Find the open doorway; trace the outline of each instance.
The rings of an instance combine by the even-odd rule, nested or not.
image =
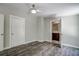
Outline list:
[[[61,20],[54,19],[56,20],[51,21],[51,41],[54,43],[60,44],[60,43],[61,39],[60,41],[61,35]]]

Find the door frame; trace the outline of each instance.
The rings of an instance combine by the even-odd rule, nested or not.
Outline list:
[[[0,47],[1,47],[0,50],[1,51],[5,50],[4,49],[4,15],[2,14],[0,14],[1,19],[1,23],[2,23],[0,27],[1,27],[3,28],[0,28],[1,30],[0,37],[1,42],[2,40],[1,44],[2,43]]]
[[[9,41],[9,47],[8,48],[11,48],[16,46],[12,46],[12,21],[11,21],[12,20],[11,17],[17,18],[18,19],[18,18],[24,19],[24,21],[25,21],[25,18],[23,18],[18,16],[14,16],[14,15],[9,15],[10,19],[9,21],[10,21],[10,24],[9,25],[10,25],[10,33],[9,34],[10,34],[10,41]],[[25,42],[23,43],[22,44],[25,44]],[[24,37],[24,40],[25,40],[25,37]],[[25,28],[24,31],[25,31]],[[18,44],[21,45],[21,44]],[[24,25],[25,26],[25,24]],[[25,22],[24,22],[25,23]],[[17,46],[17,45],[16,45]]]
[[[62,36],[61,32],[62,34],[61,29],[62,25],[61,27],[62,23],[62,21],[60,17],[57,17],[59,18],[55,18],[60,20],[60,35],[59,42],[61,45],[61,41],[62,37],[60,36]],[[53,26],[52,28],[52,23],[55,19],[52,20],[50,20],[50,40],[52,43],[52,30]]]

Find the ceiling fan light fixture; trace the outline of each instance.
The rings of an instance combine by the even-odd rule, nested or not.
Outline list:
[[[31,9],[30,12],[34,14],[35,14],[40,11],[38,10],[40,9],[36,9],[34,4],[33,4]]]
[[[37,11],[33,9],[32,11],[31,9],[31,13],[36,14],[37,12]]]

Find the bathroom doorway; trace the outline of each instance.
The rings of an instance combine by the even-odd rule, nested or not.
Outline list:
[[[60,20],[54,19],[56,20],[52,20],[51,23],[51,38],[52,42],[57,43],[59,44],[61,40],[60,41],[61,35],[61,20]]]

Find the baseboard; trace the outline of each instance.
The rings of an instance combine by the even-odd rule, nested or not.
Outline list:
[[[7,47],[5,48],[4,49],[4,50],[9,49],[12,47]]]
[[[60,44],[62,45],[70,47],[77,48],[79,49],[79,47],[77,46],[72,45],[68,44]]]
[[[43,41],[51,42],[48,40],[41,40],[38,42],[45,42]]]
[[[30,41],[23,43],[23,44],[27,44],[31,42],[34,42],[34,41]],[[5,47],[3,50],[9,49],[9,48],[13,48],[13,47]],[[44,42],[44,41],[47,41],[50,42],[50,41],[47,40],[41,40],[39,42]],[[16,46],[13,46],[16,47]],[[35,40],[36,41],[36,40]],[[22,45],[22,44],[21,45]],[[19,45],[18,46],[19,46]]]
[[[4,50],[9,49],[14,47],[12,47],[6,47],[2,50]],[[25,44],[26,44],[26,42],[22,43]],[[13,46],[15,47],[20,45],[16,45],[17,46]],[[19,44],[21,45],[23,44]]]

